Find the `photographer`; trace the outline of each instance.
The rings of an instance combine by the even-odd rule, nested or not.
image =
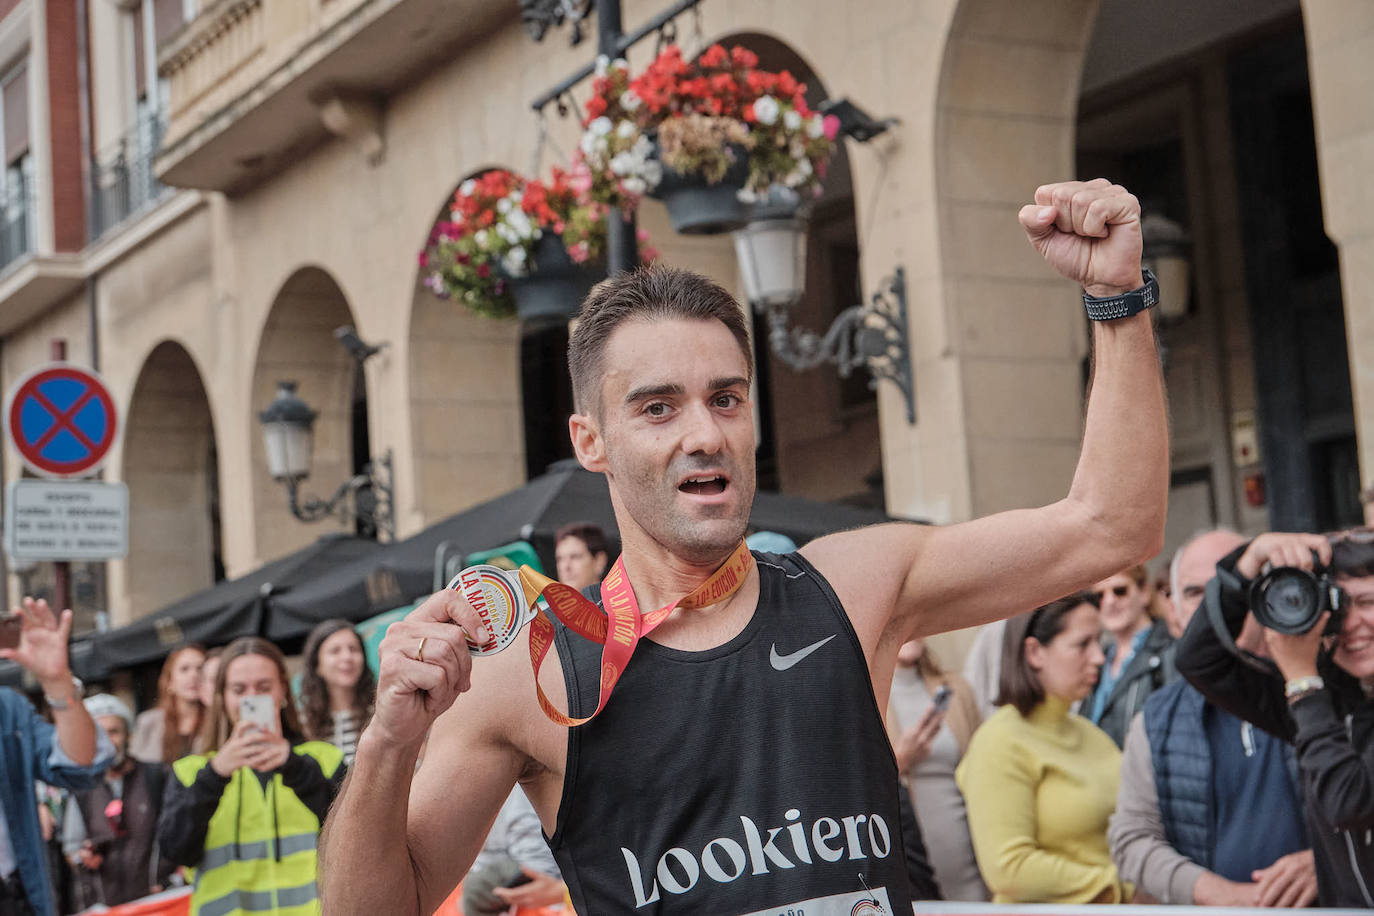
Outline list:
[[[1374,704],[1368,693],[1374,685],[1374,532],[1359,530],[1327,537],[1307,534],[1265,534],[1219,561],[1216,578],[1208,584],[1203,612],[1196,614],[1178,644],[1177,668],[1210,702],[1296,745],[1309,835],[1314,851],[1321,906],[1374,907]],[[1251,608],[1267,627],[1264,637],[1274,663],[1271,667],[1235,648],[1235,641]],[[1339,625],[1326,632],[1333,613],[1322,608],[1334,591]],[[1330,576],[1329,583],[1292,573],[1294,569]],[[1251,594],[1256,578],[1274,586],[1266,593]],[[1278,569],[1282,582],[1270,577]]]

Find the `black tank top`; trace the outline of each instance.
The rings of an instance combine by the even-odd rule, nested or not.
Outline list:
[[[569,730],[566,773],[555,835],[548,838],[578,914],[767,914],[771,916],[869,916],[911,912],[898,810],[898,773],[856,633],[829,584],[801,556],[755,553],[761,578],[758,610],[742,632],[721,646],[702,652],[677,651],[644,639],[639,645],[605,710],[592,722]],[[600,647],[559,626],[555,638],[574,716],[596,709]]]

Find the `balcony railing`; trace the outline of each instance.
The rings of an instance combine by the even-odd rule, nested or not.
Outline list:
[[[33,179],[26,168],[10,168],[0,186],[0,270],[33,250],[36,225],[36,199]]]
[[[96,240],[121,222],[151,206],[171,189],[158,182],[154,169],[154,160],[166,131],[166,121],[160,113],[141,115],[130,131],[96,155],[91,171],[92,189],[92,216],[91,239]]]

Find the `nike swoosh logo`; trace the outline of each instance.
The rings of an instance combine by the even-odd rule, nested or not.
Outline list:
[[[794,666],[836,637],[833,634],[817,642],[787,655],[778,655],[776,644],[772,645],[770,652],[770,662],[773,668],[778,671],[784,671]]]

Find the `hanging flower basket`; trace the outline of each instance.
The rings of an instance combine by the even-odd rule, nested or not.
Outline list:
[[[529,256],[529,269],[524,275],[508,277],[509,290],[514,299],[516,316],[523,323],[536,326],[566,323],[576,316],[583,301],[594,285],[607,277],[604,261],[578,263],[570,255],[561,237],[551,233],[545,233],[534,243]]]
[[[586,114],[578,162],[587,169],[593,199],[631,210],[645,194],[664,201],[676,232],[687,234],[717,234],[738,229],[750,220],[751,204],[782,188],[808,198],[818,195],[827,162],[834,151],[838,121],[810,110],[805,100],[805,86],[785,71],[773,73],[759,69],[757,56],[742,47],[713,46],[693,61],[684,60],[678,46],[669,44],[643,72],[632,78],[625,61],[599,59]]]
[[[668,165],[663,166],[661,182],[648,194],[665,204],[674,230],[679,234],[694,235],[722,234],[742,227],[749,219],[748,207],[740,198],[749,176],[748,152],[742,144],[730,143],[723,147],[729,160],[724,172],[715,183],[700,171],[683,172]],[[662,147],[655,141],[655,155],[662,157]]]
[[[428,246],[418,256],[426,288],[481,315],[542,323],[565,321],[576,314],[585,295],[604,276],[608,218],[613,208],[589,197],[590,180],[584,170],[568,172],[555,168],[549,181],[527,180],[506,170],[493,170],[465,181],[456,192],[446,216],[435,223]],[[657,253],[645,245],[640,254],[651,261]]]

